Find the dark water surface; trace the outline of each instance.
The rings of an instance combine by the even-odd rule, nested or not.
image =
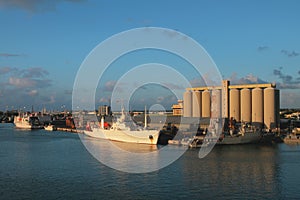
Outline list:
[[[206,157],[202,159],[198,158],[199,149],[193,149],[186,151],[182,157],[169,166],[158,171],[144,174],[130,174],[112,169],[100,163],[87,151],[76,134],[63,132],[48,132],[44,130],[30,131],[17,130],[11,124],[0,124],[0,199],[155,199],[261,199],[300,199],[300,146],[289,146],[285,144],[267,145],[248,145],[218,146]]]

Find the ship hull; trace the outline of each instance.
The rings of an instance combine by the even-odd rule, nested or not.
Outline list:
[[[247,133],[247,131],[244,135],[234,136],[226,136],[221,140],[218,141],[217,144],[225,145],[230,144],[242,144],[257,143],[261,141],[262,137],[261,132],[253,132]]]
[[[159,131],[155,130],[148,130],[142,131],[144,130],[138,131],[128,131],[130,132],[119,130],[107,130],[99,128],[95,128],[91,131],[84,131],[84,134],[91,137],[101,139],[130,143],[145,144],[157,145],[159,136]]]
[[[15,127],[21,129],[40,129],[45,128],[41,125],[37,124],[30,124],[28,119],[19,117],[17,117],[16,119],[15,117],[14,123]]]
[[[43,129],[43,126],[37,126],[28,124],[14,123],[15,127],[19,129]]]

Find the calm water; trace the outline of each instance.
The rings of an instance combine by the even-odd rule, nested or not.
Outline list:
[[[0,199],[154,199],[191,199],[239,199],[243,198],[254,199],[300,199],[300,146],[289,146],[284,144],[272,145],[251,145],[221,146],[215,147],[211,153],[203,159],[198,158],[198,149],[189,150],[179,159],[169,166],[158,171],[145,174],[129,174],[112,169],[98,162],[85,148],[76,134],[61,132],[47,132],[43,130],[31,131],[16,130],[11,124],[0,124]]]

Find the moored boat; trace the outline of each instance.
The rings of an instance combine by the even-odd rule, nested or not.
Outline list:
[[[229,129],[228,131],[224,131],[218,136],[214,131],[206,133],[208,134],[202,137],[198,136],[194,137],[194,140],[191,142],[190,147],[194,148],[195,147],[200,147],[209,145],[213,144],[220,145],[227,145],[242,144],[257,143],[261,142],[263,134],[261,129],[256,127],[249,124],[243,124],[239,126],[237,126],[233,129]]]
[[[84,132],[85,135],[96,138],[101,139],[105,139],[115,141],[125,142],[129,143],[148,144],[152,144],[156,145],[158,142],[158,140],[160,132],[159,130],[155,130],[147,129],[146,125],[147,123],[145,120],[145,127],[142,127],[138,126],[131,121],[130,120],[126,120],[126,116],[124,112],[124,109],[122,109],[122,114],[120,118],[117,118],[117,121],[112,123],[110,127],[107,123],[105,126],[104,118],[101,119],[101,123],[99,127],[96,123],[92,124],[88,124],[87,128]],[[147,118],[145,114],[145,119]]]
[[[249,124],[242,124],[238,129],[234,130],[232,130],[232,129],[227,132],[222,133],[217,141],[217,144],[220,145],[242,144],[257,143],[258,143],[261,141],[262,137],[262,130],[253,126]]]
[[[44,128],[45,130],[50,131],[56,131],[57,129],[58,128],[54,125],[50,124],[46,126],[44,126]]]
[[[43,127],[39,121],[38,117],[26,114],[19,114],[19,116],[15,116],[14,119],[14,124],[16,128],[27,129],[42,129]]]
[[[300,136],[296,134],[292,134],[294,133],[290,134],[289,134],[283,139],[284,143],[289,144],[300,144]]]

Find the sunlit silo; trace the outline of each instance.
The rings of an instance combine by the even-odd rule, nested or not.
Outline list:
[[[210,105],[210,92],[207,90],[206,90],[202,92],[202,102],[201,102],[202,104],[201,109],[202,113],[202,117],[210,117],[211,106]]]
[[[230,113],[230,119],[231,117],[234,118],[238,123],[240,120],[240,91],[237,89],[231,89],[229,93],[229,103],[230,107],[229,105]]]
[[[201,118],[217,117],[221,116],[224,117],[233,118],[238,122],[251,122],[255,125],[261,125],[265,124],[267,128],[273,129],[278,127],[280,120],[279,112],[280,106],[280,91],[276,89],[276,85],[271,83],[253,84],[231,85],[229,81],[224,80],[221,86],[209,86],[189,88],[185,91],[197,91],[196,93],[188,92],[184,94],[184,107],[186,108],[185,112],[180,105],[174,105],[173,110],[179,107],[184,116],[199,117],[199,113]],[[196,106],[199,98],[201,103],[199,103],[201,107]]]
[[[275,90],[275,113],[276,117],[277,127],[279,127],[280,121],[280,90],[276,89]]]
[[[276,103],[277,105],[275,98],[276,100],[276,93],[275,88],[268,88],[264,89],[264,123],[267,129],[272,129],[276,127],[277,116],[276,118]]]
[[[201,117],[201,92],[199,91],[194,91],[192,94],[192,116],[195,117]]]
[[[220,118],[221,116],[222,111],[221,106],[221,90],[217,89],[213,89],[215,90],[212,90],[211,97],[211,117],[214,118]]]
[[[184,91],[184,95],[183,99],[184,97],[183,106],[183,116],[186,117],[192,117],[192,92],[190,91],[186,91],[185,93]]]
[[[244,122],[251,122],[251,91],[249,89],[245,88],[243,89],[242,89],[240,93],[241,93],[241,121]]]
[[[263,89],[259,88],[256,88],[252,90],[252,122],[256,125],[263,125],[264,119],[264,94]]]

